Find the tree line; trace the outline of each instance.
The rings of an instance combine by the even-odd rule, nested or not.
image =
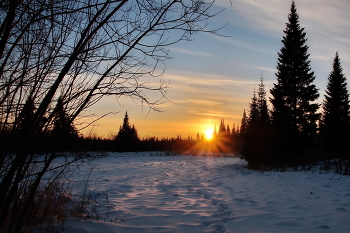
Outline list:
[[[306,33],[300,25],[296,6],[293,1],[282,41],[283,46],[278,53],[277,72],[275,73],[277,80],[270,91],[271,95],[270,99],[271,109],[267,108],[266,93],[262,79],[257,92],[251,98],[248,115],[243,113],[241,129],[241,146],[240,150],[244,157],[249,163],[251,167],[264,166],[283,166],[301,164],[309,162],[337,158],[350,160],[349,147],[350,143],[349,94],[347,87],[347,81],[342,68],[338,52],[336,52],[333,63],[333,68],[328,77],[328,84],[322,104],[314,103],[320,97],[315,84],[315,76],[310,64],[307,42]]]

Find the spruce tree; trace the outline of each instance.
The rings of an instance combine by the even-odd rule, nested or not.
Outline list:
[[[306,145],[311,143],[311,139],[316,135],[317,129],[317,121],[320,115],[316,112],[320,105],[311,102],[319,98],[318,90],[313,83],[315,79],[314,72],[311,71],[308,50],[306,35],[304,28],[300,28],[299,19],[294,1],[291,6],[291,12],[288,17],[288,22],[284,31],[285,34],[282,41],[283,46],[278,54],[277,73],[275,74],[277,78],[277,84],[270,90],[272,97],[270,100],[272,104],[272,122],[275,127],[280,133],[279,137],[285,141],[278,143],[282,146],[284,150],[291,147],[303,149]]]
[[[266,96],[265,86],[263,82],[263,77],[261,77],[258,91],[258,98],[257,103],[258,101],[259,120],[259,124],[260,128],[266,128],[270,123],[270,118],[268,109],[267,105]]]
[[[328,83],[325,98],[323,102],[323,113],[322,122],[320,127],[322,139],[322,144],[328,151],[342,156],[346,149],[348,149],[349,139],[349,113],[350,115],[349,106],[349,93],[347,89],[347,82],[346,78],[343,73],[338,53],[336,53],[333,63],[333,69],[328,78]]]
[[[243,115],[242,117],[240,130],[240,134],[243,135],[246,133],[248,125],[248,118],[246,114],[245,109],[244,110]]]
[[[139,140],[137,134],[137,132],[134,126],[134,124],[131,128],[129,121],[129,118],[127,112],[126,113],[123,121],[123,125],[121,126],[120,127],[118,134],[116,138],[118,143],[117,144],[118,148],[117,149],[121,151],[129,151],[134,150],[136,149],[136,145]]]
[[[236,131],[236,127],[234,122],[233,124],[231,134],[231,135],[235,136],[237,132]]]
[[[75,127],[65,110],[64,107],[62,98],[58,98],[56,106],[53,112],[54,113],[53,120],[53,127],[51,133],[51,138],[53,141],[52,143],[60,150],[73,150],[76,145],[78,138],[78,132]]]
[[[259,126],[259,114],[258,99],[256,95],[255,89],[254,92],[250,105],[250,108],[248,120],[248,125],[247,129],[249,133],[252,133],[254,131],[256,131]]]
[[[71,121],[69,117],[64,108],[62,99],[60,97],[57,102],[57,104],[54,110],[53,125],[52,134],[60,135],[60,137],[65,137],[69,135],[77,135],[77,130],[76,130],[74,125]]]
[[[224,119],[221,119],[221,121],[219,127],[219,135],[224,135],[226,133],[226,129]]]
[[[262,166],[269,163],[269,147],[268,149],[270,135],[269,134],[269,113],[267,108],[266,99],[266,94],[263,82],[261,77],[261,80],[257,94],[255,91],[251,100],[248,121],[248,125],[246,133],[242,139],[242,145],[241,152],[246,160],[247,160],[250,167],[255,168]]]

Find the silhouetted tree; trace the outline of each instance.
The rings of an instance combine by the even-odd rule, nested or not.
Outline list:
[[[253,96],[249,105],[250,109],[249,113],[247,130],[249,134],[250,132],[256,131],[259,125],[260,117],[258,101],[255,90]]]
[[[248,118],[246,114],[245,110],[244,108],[242,119],[241,121],[240,134],[243,135],[246,133],[249,123],[248,122]]]
[[[131,126],[129,122],[129,118],[127,112],[126,113],[123,122],[123,123],[120,127],[118,134],[116,138],[117,144],[117,150],[122,151],[133,151],[137,150],[137,144],[139,140],[138,137],[137,132],[134,126],[135,125]]]
[[[55,149],[60,150],[66,150],[70,151],[73,150],[74,146],[77,142],[78,138],[78,134],[73,123],[69,118],[69,117],[64,108],[63,102],[61,98],[58,98],[57,104],[53,112],[54,116],[53,117],[53,127],[51,133],[51,140],[53,140],[53,146],[54,146],[58,147]]]
[[[218,150],[222,152],[227,152],[228,150],[228,148],[232,148],[232,139],[230,134],[230,130],[228,126],[229,125],[225,126],[225,122],[224,119],[221,119],[219,127],[219,131],[215,139],[218,142],[217,145],[216,144]]]
[[[275,74],[277,78],[277,84],[270,90],[272,97],[270,100],[272,104],[272,122],[274,126],[279,132],[278,136],[279,141],[276,141],[276,145],[281,147],[275,152],[286,155],[288,151],[290,155],[284,157],[289,161],[296,161],[294,155],[299,154],[304,150],[306,145],[311,143],[311,139],[316,135],[317,129],[317,121],[320,115],[316,112],[320,106],[315,103],[310,103],[319,97],[318,90],[313,82],[315,78],[314,72],[311,72],[308,50],[306,35],[304,28],[300,28],[299,19],[294,1],[293,1],[287,23],[284,31],[285,35],[282,40],[283,46],[278,54],[277,73]],[[297,151],[293,150],[295,147]]]
[[[226,134],[226,128],[225,124],[224,119],[221,119],[219,127],[219,133],[218,131],[219,135],[223,135]]]
[[[246,160],[250,163],[255,160],[256,155],[253,150],[253,147],[255,147],[256,139],[255,137],[258,130],[259,116],[258,104],[255,90],[254,88],[253,98],[252,96],[251,102],[249,105],[250,110],[249,111],[249,115],[246,120],[244,120],[245,116],[245,111],[244,111],[242,119],[242,126],[244,121],[246,125],[244,132],[240,136],[241,145],[240,151],[243,155]]]
[[[269,136],[269,116],[266,102],[264,86],[261,78],[261,84],[260,82],[258,93],[254,92],[250,105],[250,112],[248,120],[248,126],[245,134],[241,138],[241,152],[244,157],[248,162],[250,167],[255,168],[265,163],[265,164],[269,163],[269,151],[268,145],[270,145]]]
[[[216,129],[216,125],[214,125],[213,134],[213,139],[217,137],[218,135],[218,133]]]
[[[231,134],[233,136],[235,136],[237,134],[236,127],[235,123],[233,123]]]
[[[349,125],[349,113],[350,115],[349,106],[349,93],[347,87],[347,80],[343,73],[340,60],[337,52],[333,62],[333,69],[328,78],[328,83],[326,91],[325,99],[323,102],[323,115],[320,129],[321,135],[322,144],[326,149],[328,151],[334,153],[338,156],[344,157],[343,153],[349,148],[349,133],[350,128]]]
[[[14,124],[16,127],[11,128],[14,130],[20,131],[24,131],[29,128],[30,128],[30,124],[35,112],[35,107],[34,103],[33,98],[30,97],[26,102],[23,107],[18,117],[14,123]],[[26,133],[28,133],[27,131]]]
[[[19,112],[18,117],[13,123],[14,127],[9,127],[5,137],[3,138],[1,148],[3,153],[8,152],[12,152],[16,151],[20,147],[25,146],[26,143],[32,145],[30,151],[32,152],[37,149],[37,140],[28,142],[28,135],[30,135],[31,120],[33,119],[35,111],[35,106],[33,100],[30,96],[23,105],[16,110],[21,112]],[[0,165],[2,165],[3,159],[2,157]]]
[[[265,86],[263,82],[263,77],[261,77],[258,91],[258,98],[257,103],[258,101],[259,119],[259,127],[268,127],[270,123],[270,117],[266,99],[266,95]]]

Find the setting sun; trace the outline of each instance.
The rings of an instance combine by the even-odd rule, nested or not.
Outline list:
[[[214,130],[212,129],[206,129],[205,134],[206,141],[207,140],[211,140],[213,137]]]

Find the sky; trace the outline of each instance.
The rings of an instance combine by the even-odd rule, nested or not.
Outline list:
[[[135,126],[140,138],[153,137],[186,137],[190,136],[195,138],[197,133],[203,134],[208,128],[218,127],[222,118],[232,128],[233,124],[239,126],[244,109],[248,110],[251,99],[260,82],[260,77],[264,78],[265,88],[269,99],[269,91],[277,80],[275,76],[278,54],[282,46],[282,39],[290,11],[292,0],[217,0],[210,12],[224,11],[209,21],[209,29],[219,28],[226,25],[220,32],[223,36],[216,36],[209,34],[201,33],[194,36],[192,41],[183,41],[169,47],[172,59],[166,61],[164,66],[159,69],[166,68],[163,78],[169,85],[166,96],[158,107],[162,111],[153,111],[139,103],[123,97],[118,99],[107,97],[89,109],[86,114],[94,114],[94,118],[88,120],[96,119],[109,112],[114,112],[99,120],[81,132],[86,135],[108,138],[118,133],[119,127],[122,123],[126,110],[129,116],[129,122]],[[336,52],[338,52],[345,76],[349,79],[350,75],[350,0],[295,0],[301,27],[305,28],[310,63],[316,77],[315,82],[320,94],[319,103],[323,101],[329,74],[332,70],[332,64]],[[159,97],[153,91],[146,94],[154,101]]]

